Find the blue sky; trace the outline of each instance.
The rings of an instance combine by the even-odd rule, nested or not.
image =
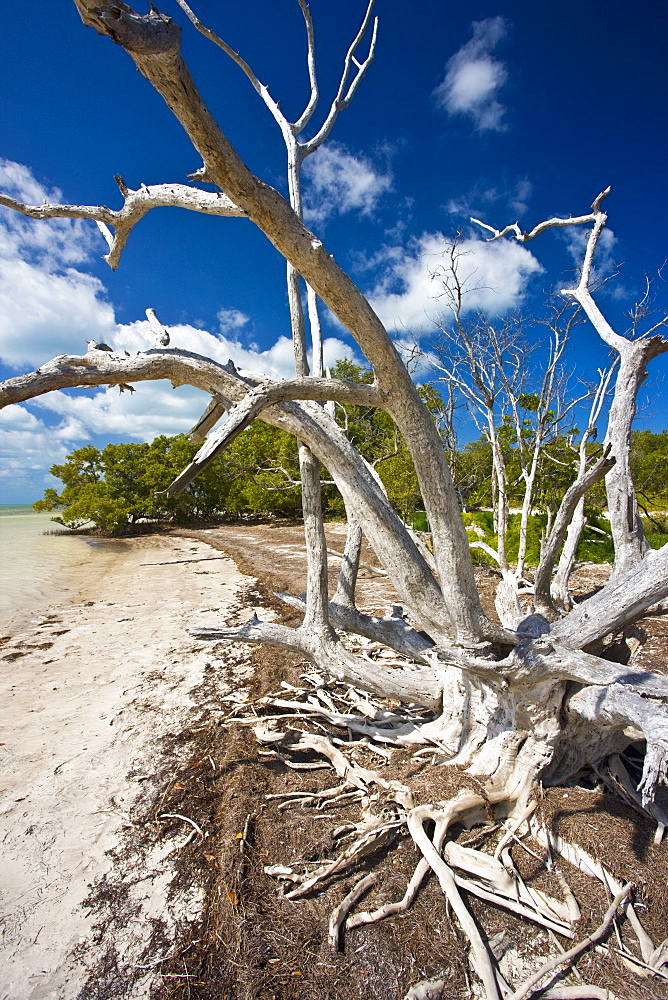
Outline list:
[[[655,3],[502,0],[458,5],[430,0],[378,0],[379,31],[376,57],[352,105],[340,116],[329,143],[306,163],[305,192],[309,222],[402,339],[428,340],[438,309],[429,275],[447,238],[460,231],[486,291],[470,300],[497,316],[517,307],[535,312],[573,263],[573,240],[553,231],[523,248],[509,242],[486,244],[467,220],[471,214],[498,226],[518,219],[525,228],[553,214],[582,214],[599,191],[610,183],[607,259],[624,266],[600,302],[619,331],[625,328],[624,314],[637,298],[645,274],[654,275],[666,260],[665,125],[667,8]],[[245,220],[209,218],[172,209],[153,210],[135,229],[116,273],[100,259],[106,248],[94,224],[78,222],[34,223],[0,209],[0,376],[7,377],[29,370],[60,352],[83,353],[86,339],[101,339],[132,352],[152,345],[144,310],[151,306],[172,330],[172,344],[275,375],[290,373],[291,356],[283,261],[258,231]],[[31,203],[57,199],[67,203],[121,205],[113,175],[119,172],[130,186],[185,180],[200,162],[180,127],[121,49],[82,26],[71,0],[6,0],[2,25],[0,190]],[[132,397],[114,389],[53,394],[0,412],[0,440],[3,450],[0,502],[31,502],[53,482],[48,467],[82,444],[144,439],[188,429],[204,405],[197,391],[143,383]],[[193,0],[195,12],[246,58],[290,118],[299,115],[308,95],[303,22],[296,0],[259,0],[255,5]],[[162,9],[183,24],[183,50],[200,90],[229,138],[257,174],[284,192],[284,149],[276,125],[238,68],[191,27],[173,0],[163,0]],[[330,105],[346,50],[365,11],[363,0],[312,0],[322,111]],[[657,360],[646,385],[639,427],[668,428],[664,359]],[[607,356],[591,328],[580,326],[569,350],[569,364],[581,378],[592,378]],[[328,360],[354,351],[344,331],[325,316]],[[665,283],[657,281],[657,307],[666,302]]]

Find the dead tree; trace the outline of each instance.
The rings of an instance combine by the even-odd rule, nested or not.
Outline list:
[[[451,315],[439,323],[440,333],[431,347],[434,368],[439,372],[438,381],[446,384],[451,393],[456,392],[462,397],[482,436],[489,442],[492,456],[492,482],[494,529],[498,539],[496,551],[485,542],[473,541],[471,547],[483,549],[499,567],[504,579],[514,592],[516,582],[506,554],[506,539],[509,517],[509,477],[499,430],[508,413],[509,401],[522,394],[526,375],[525,359],[530,350],[523,336],[522,324],[513,317],[498,328],[488,323],[483,315],[470,324],[463,317],[466,296],[477,289],[468,278],[462,282],[459,272],[462,253],[456,238],[443,253],[443,263],[431,275],[442,284],[437,298]]]
[[[348,329],[375,373],[373,385],[352,384],[307,373],[304,340],[295,325],[297,377],[279,383],[171,347],[157,347],[132,357],[104,351],[58,357],[0,386],[0,405],[27,400],[58,388],[125,384],[164,378],[205,389],[214,400],[197,431],[205,434],[227,410],[226,422],[212,430],[193,462],[164,492],[177,494],[254,419],[263,419],[292,433],[327,468],[344,499],[351,527],[341,581],[333,600],[327,599],[324,538],[318,514],[317,467],[304,481],[308,544],[311,554],[303,623],[297,628],[253,619],[241,628],[195,629],[195,635],[271,644],[296,652],[325,674],[373,692],[430,708],[433,716],[394,713],[376,722],[322,707],[319,715],[389,744],[428,744],[479,778],[481,793],[466,792],[437,807],[415,806],[408,788],[395,788],[369,772],[356,774],[329,741],[303,736],[359,789],[375,781],[390,800],[397,820],[372,823],[337,865],[363,855],[374,838],[403,823],[424,855],[402,903],[366,917],[370,920],[406,909],[430,866],[436,873],[472,943],[473,960],[489,1000],[501,996],[492,962],[452,876],[454,850],[446,844],[448,827],[494,808],[500,815],[523,814],[536,781],[559,782],[620,752],[629,742],[644,740],[647,748],[637,799],[649,811],[668,770],[668,679],[606,660],[603,639],[622,631],[668,595],[668,546],[648,553],[642,543],[628,465],[628,438],[637,389],[649,360],[668,348],[656,327],[632,342],[613,332],[603,318],[589,290],[593,256],[606,219],[599,195],[590,214],[576,218],[548,220],[527,234],[514,227],[492,233],[528,240],[551,226],[592,225],[579,285],[563,292],[578,302],[606,341],[622,355],[608,437],[615,463],[607,478],[618,558],[613,579],[600,592],[554,623],[514,606],[496,623],[482,609],[456,493],[438,430],[390,338],[366,298],[300,218],[297,178],[292,178],[290,202],[249,170],[209,112],[181,55],[179,26],[155,7],[141,15],[123,2],[100,6],[97,0],[74,0],[85,24],[122,46],[182,125],[203,162],[193,180],[214,183],[223,193],[214,195],[196,186],[169,184],[134,192],[121,183],[122,209],[49,205],[31,207],[2,196],[0,203],[33,218],[84,217],[102,223],[109,242],[108,262],[115,267],[135,221],[146,211],[164,204],[246,218],[261,230],[287,262]],[[411,452],[432,531],[433,556],[420,547],[390,505],[379,479],[338,427],[324,401],[381,407],[391,415]],[[404,604],[405,615],[376,618],[358,611],[354,596],[360,525]],[[354,57],[371,18],[371,4],[345,62],[344,79],[327,122],[346,104],[369,61]],[[346,645],[349,634],[371,637],[403,658],[401,666],[357,655]],[[301,0],[307,27],[312,94],[304,115],[310,114],[317,98],[310,19]],[[284,138],[297,159],[295,136],[305,117],[288,127],[278,115]],[[288,895],[299,895],[320,879],[301,877]],[[284,736],[259,732],[270,743]],[[430,836],[424,826],[430,818],[436,824]],[[201,27],[185,2],[179,6]],[[345,83],[354,66],[353,84]]]
[[[585,511],[585,494],[614,465],[614,459],[610,457],[610,447],[606,446],[601,454],[591,460],[586,448],[593,436],[614,368],[599,372],[599,382],[593,394],[588,421],[579,443],[576,478],[563,497],[551,528],[543,542],[539,564],[534,581],[534,607],[542,613],[549,615],[558,608],[562,612],[570,611],[574,605],[567,586],[574,566],[578,544],[586,522]],[[553,574],[558,557],[557,572]]]
[[[440,320],[440,332],[429,347],[438,382],[463,399],[483,438],[489,442],[492,460],[492,498],[495,532],[498,538],[496,549],[480,539],[470,542],[470,548],[483,550],[497,565],[504,580],[496,595],[499,614],[521,614],[518,595],[532,591],[532,585],[523,579],[528,540],[528,528],[538,475],[546,457],[548,444],[564,431],[563,426],[577,405],[591,394],[589,388],[578,398],[568,394],[568,376],[563,367],[564,350],[579,321],[579,309],[558,300],[547,319],[539,322],[550,330],[549,349],[538,373],[531,371],[530,359],[538,344],[526,333],[531,321],[515,315],[500,323],[491,323],[482,313],[468,323],[462,315],[466,296],[477,288],[459,277],[460,252],[457,239],[443,253],[444,262],[431,276],[440,280],[443,288],[436,298],[445,303],[450,316]],[[581,442],[577,484],[573,484],[559,510],[555,524],[548,530],[538,575],[539,592],[534,602],[537,611],[553,611],[548,590],[554,565],[578,501],[614,464],[612,458],[590,470],[585,445],[594,430],[604,397],[595,393],[598,401]],[[515,485],[523,480],[517,563],[511,566],[505,546],[509,519],[509,490],[511,485],[501,432],[504,425],[514,429],[520,476]],[[580,535],[571,531],[570,542],[572,553],[568,571],[569,575]]]
[[[636,307],[629,337],[615,331],[602,313],[593,296],[593,272],[596,249],[608,218],[601,205],[611,189],[607,188],[595,200],[590,214],[572,218],[547,220],[528,232],[523,232],[516,223],[499,230],[477,220],[472,220],[493,233],[492,240],[510,235],[523,244],[552,227],[592,224],[577,285],[563,290],[562,295],[578,303],[605,344],[619,356],[619,365],[605,439],[616,462],[605,478],[610,520],[615,547],[614,576],[639,563],[647,551],[630,469],[630,448],[631,430],[636,411],[638,391],[647,374],[647,366],[653,358],[668,351],[668,340],[659,331],[668,321],[665,316],[640,335],[639,324],[645,313],[642,303]]]

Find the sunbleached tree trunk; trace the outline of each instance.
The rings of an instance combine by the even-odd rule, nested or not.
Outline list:
[[[350,728],[396,744],[433,744],[480,779],[482,790],[458,816],[487,804],[508,811],[525,800],[537,779],[564,780],[642,736],[648,745],[639,793],[648,804],[668,772],[667,679],[616,665],[599,654],[604,637],[622,631],[668,595],[668,548],[646,553],[641,541],[626,455],[637,389],[650,358],[668,349],[668,342],[653,330],[632,342],[613,333],[602,318],[589,291],[593,254],[605,220],[598,198],[588,216],[546,221],[527,234],[514,227],[491,233],[526,240],[553,226],[592,224],[579,286],[567,291],[621,357],[619,390],[610,415],[609,452],[600,461],[616,460],[608,479],[619,555],[611,583],[553,625],[539,614],[524,616],[503,597],[503,625],[491,620],[482,610],[459,506],[439,432],[393,344],[365,297],[302,221],[298,169],[307,146],[326,139],[340,110],[348,105],[371,59],[375,29],[367,61],[353,56],[371,22],[371,3],[346,59],[340,90],[320,131],[298,150],[295,137],[312,115],[317,102],[311,21],[304,1],[299,0],[307,26],[311,97],[299,122],[288,124],[277,107],[275,116],[287,143],[291,203],[249,171],[208,111],[180,54],[180,28],[151,5],[150,14],[140,15],[123,3],[100,7],[96,0],[74,0],[84,22],[121,45],[178,119],[204,162],[195,179],[214,183],[223,191],[219,214],[244,216],[262,231],[288,263],[297,377],[279,384],[174,348],[156,348],[134,357],[94,350],[83,356],[62,356],[0,386],[0,406],[27,400],[58,388],[116,384],[163,378],[205,389],[215,400],[198,423],[196,435],[211,431],[191,464],[164,492],[180,493],[253,419],[267,420],[299,438],[309,565],[306,603],[287,598],[305,611],[298,629],[254,619],[240,628],[195,629],[196,635],[272,644],[295,652],[317,665],[320,671],[372,691],[429,707],[433,718],[379,724],[358,717],[341,717]],[[363,460],[322,402],[333,401],[381,407],[391,415],[410,449],[432,530],[433,556],[427,559],[391,506],[374,470]],[[299,282],[300,276],[352,334],[374,371],[374,385],[360,385],[322,377],[316,335],[314,373],[309,376]],[[210,192],[168,185],[174,192],[170,202],[163,186],[150,190],[138,210],[137,193],[125,188],[122,211],[76,206],[26,206],[0,195],[0,203],[36,218],[90,218],[105,225],[114,268],[135,221],[150,208],[176,203],[195,211],[212,212]],[[331,603],[326,590],[326,548],[319,505],[318,461],[324,464],[343,496],[350,528],[339,585]],[[403,602],[406,618],[363,615],[355,605],[355,582],[360,542],[359,524]],[[405,666],[385,665],[349,652],[339,631],[368,635],[406,658]],[[558,544],[578,503],[586,472],[555,521],[546,550],[541,594],[547,595]],[[271,109],[273,102],[248,66],[196,18],[184,0],[177,1],[190,20],[238,63]],[[422,814],[411,810],[409,830],[448,882],[425,842]],[[489,998],[499,995],[481,950],[475,953]],[[498,490],[506,486],[499,439]]]
[[[576,482],[583,489],[569,522],[566,509],[562,515],[562,508],[570,506],[571,498],[564,498],[554,524],[543,545],[540,562],[535,579],[534,590],[536,607],[540,610],[556,608],[563,613],[572,610],[573,602],[569,592],[568,585],[582,531],[586,523],[585,510],[585,492],[593,484],[589,481],[585,487],[583,482],[588,472],[587,446],[594,433],[615,365],[600,373],[599,383],[593,397],[587,426],[580,439]],[[554,578],[550,579],[562,539],[564,542]],[[564,528],[566,532],[564,541]]]

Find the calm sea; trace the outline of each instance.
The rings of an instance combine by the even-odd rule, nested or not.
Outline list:
[[[122,551],[122,543],[100,543],[96,540],[76,535],[50,535],[45,532],[62,530],[50,520],[51,514],[34,512],[30,505],[0,505],[0,630],[4,635],[10,627],[17,628],[52,605],[59,605],[75,599],[91,569],[103,570]]]

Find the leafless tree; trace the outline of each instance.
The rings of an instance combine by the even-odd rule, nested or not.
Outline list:
[[[668,350],[668,341],[660,330],[668,321],[664,316],[644,331],[640,331],[641,321],[646,318],[645,299],[634,309],[631,328],[626,335],[615,332],[593,297],[593,272],[596,249],[607,222],[607,216],[600,206],[610,191],[609,187],[596,198],[590,214],[569,219],[550,219],[524,233],[516,223],[500,231],[472,219],[494,234],[492,240],[511,234],[518,242],[527,242],[551,227],[592,224],[577,285],[563,290],[561,294],[579,304],[601,338],[619,356],[619,366],[608,424],[606,441],[616,462],[606,477],[607,498],[615,549],[614,575],[618,575],[640,562],[647,550],[630,468],[630,446],[631,430],[636,411],[638,391],[646,376],[649,361]]]
[[[467,295],[476,292],[475,272],[464,280],[460,278],[462,252],[457,239],[444,250],[443,262],[431,275],[441,284],[437,297],[447,309],[439,324],[441,330],[428,349],[438,382],[463,399],[481,435],[490,445],[492,460],[492,502],[497,548],[476,538],[469,546],[483,550],[497,565],[504,581],[497,594],[497,606],[500,616],[522,613],[517,595],[532,591],[532,585],[523,579],[527,551],[529,519],[533,508],[537,479],[548,453],[548,445],[567,431],[574,409],[594,391],[588,388],[579,396],[570,393],[569,376],[563,365],[564,350],[579,320],[580,309],[560,298],[550,304],[546,317],[539,321],[514,314],[500,322],[492,322],[481,313],[468,320],[464,315]],[[512,567],[505,547],[509,520],[509,492],[513,486],[503,445],[503,431],[512,428],[515,440],[515,453],[523,486],[517,561]],[[569,521],[573,514],[570,490],[566,504],[562,504],[554,530],[548,529],[540,582],[550,578]],[[593,433],[603,400],[601,396],[582,441],[578,479],[587,471],[587,490],[602,477],[614,462],[600,463],[593,472],[586,458],[586,442]],[[543,325],[550,331],[547,355],[534,364],[531,356],[542,346],[534,332]],[[540,601],[542,612],[549,606]]]
[[[530,351],[523,333],[523,323],[516,317],[512,317],[496,327],[480,315],[470,323],[464,317],[467,296],[479,290],[474,273],[465,279],[460,278],[462,251],[457,238],[444,251],[442,264],[431,275],[441,286],[436,296],[445,309],[445,315],[439,324],[440,334],[431,345],[430,354],[434,368],[441,373],[437,379],[462,397],[481,434],[489,442],[492,455],[492,481],[494,529],[498,539],[496,551],[485,542],[473,541],[471,546],[483,549],[498,565],[506,581],[513,575],[506,554],[506,538],[509,514],[508,490],[509,477],[501,440],[500,431],[511,400],[522,393],[527,374],[526,359]]]
[[[526,241],[553,226],[591,225],[586,254],[577,286],[562,293],[578,302],[601,336],[621,356],[607,439],[615,463],[606,480],[617,555],[614,578],[600,592],[554,623],[513,605],[497,623],[484,613],[476,585],[468,541],[439,432],[390,338],[366,299],[300,217],[299,163],[330,131],[339,112],[349,103],[371,59],[375,42],[371,1],[345,61],[341,85],[317,137],[300,146],[297,137],[313,113],[318,99],[312,26],[305,2],[298,0],[306,21],[311,94],[301,119],[289,124],[250,68],[180,0],[178,4],[192,22],[237,62],[277,119],[288,151],[290,201],[249,171],[207,108],[181,55],[180,27],[152,4],[149,14],[140,14],[121,1],[101,6],[97,0],[73,0],[85,23],[122,46],[182,125],[203,162],[190,185],[167,184],[133,191],[120,182],[124,207],[27,206],[3,196],[0,203],[33,218],[89,218],[103,225],[109,244],[108,262],[115,268],[135,222],[149,209],[173,204],[196,211],[245,217],[262,231],[288,263],[297,377],[280,383],[175,348],[157,347],[129,358],[106,350],[58,357],[0,386],[0,405],[20,402],[63,387],[125,384],[161,378],[200,387],[214,400],[197,427],[199,436],[214,427],[191,465],[164,491],[171,495],[181,490],[256,417],[293,433],[302,443],[302,478],[309,562],[303,623],[297,628],[253,619],[241,628],[193,629],[199,636],[273,644],[295,652],[317,666],[322,674],[432,710],[431,722],[409,710],[375,721],[310,705],[329,721],[392,744],[427,744],[478,777],[481,788],[434,807],[415,806],[409,787],[397,788],[371,772],[353,769],[331,741],[302,733],[300,743],[326,755],[335,769],[358,789],[375,782],[398,819],[376,818],[337,865],[365,855],[372,840],[403,823],[423,854],[403,901],[347,921],[350,926],[406,909],[431,866],[472,943],[472,959],[488,1000],[499,1000],[501,987],[493,962],[460,893],[452,867],[467,864],[445,840],[449,826],[491,808],[525,817],[534,783],[563,781],[641,738],[647,742],[643,774],[636,795],[640,807],[668,823],[654,800],[668,769],[667,679],[606,660],[603,638],[622,631],[668,594],[668,547],[648,552],[643,542],[628,465],[629,437],[637,390],[650,359],[668,348],[657,326],[632,341],[612,331],[590,292],[594,253],[607,219],[598,196],[590,213],[576,218],[548,220],[525,234],[516,225],[491,234]],[[392,416],[412,455],[432,532],[433,555],[420,547],[390,505],[378,477],[338,427],[324,401],[382,407]],[[317,345],[313,376],[308,373],[297,276],[325,303],[351,333],[375,374],[373,385],[359,385],[322,377]],[[350,528],[339,586],[329,601],[316,461],[324,463],[345,500]],[[355,604],[355,578],[359,557],[360,525],[404,604],[405,614],[379,618],[360,613]],[[403,658],[400,664],[358,656],[347,647],[345,634],[368,636]],[[306,892],[323,874],[299,878],[289,897]],[[366,59],[354,55],[368,31],[373,33]],[[478,888],[478,895],[498,901],[504,893]],[[197,182],[213,182],[222,194],[207,192]],[[274,731],[258,733],[271,743],[282,737]],[[512,890],[507,905],[524,913]],[[488,859],[500,886],[502,873]]]

